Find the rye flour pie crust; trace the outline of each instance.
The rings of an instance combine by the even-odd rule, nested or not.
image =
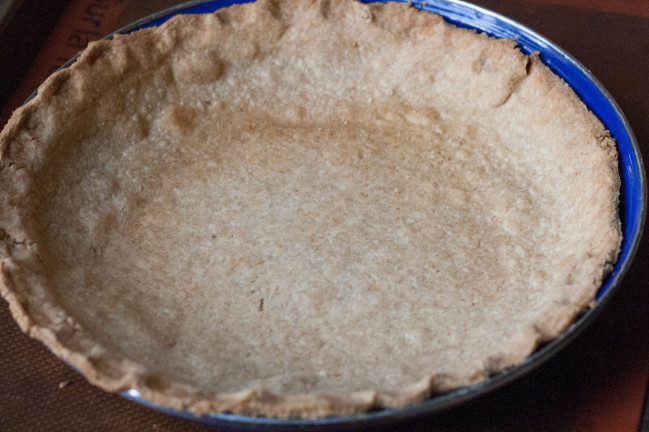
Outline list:
[[[16,111],[0,136],[0,290],[19,326],[106,391],[134,388],[153,403],[202,414],[216,412],[287,417],[345,415],[383,407],[400,407],[442,392],[481,382],[494,373],[522,362],[539,343],[555,338],[589,305],[617,256],[622,236],[617,209],[620,182],[614,140],[571,90],[535,56],[523,55],[513,42],[450,26],[440,17],[400,4],[363,4],[351,1],[262,0],[209,14],[177,16],[162,26],[91,44],[74,65],[49,77],[34,99]]]

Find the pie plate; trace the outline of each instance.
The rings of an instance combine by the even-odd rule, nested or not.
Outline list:
[[[300,429],[307,427],[332,428],[340,429],[384,425],[444,410],[480,396],[513,381],[542,364],[570,343],[590,324],[619,288],[624,275],[628,270],[641,238],[645,214],[646,191],[644,170],[637,144],[626,119],[613,99],[598,81],[577,61],[551,42],[527,28],[509,19],[487,10],[461,1],[430,0],[425,2],[412,1],[414,7],[439,14],[449,22],[460,27],[470,28],[498,38],[508,38],[517,42],[524,54],[540,53],[540,59],[556,74],[568,83],[585,104],[601,121],[617,143],[619,156],[619,170],[621,185],[619,211],[622,227],[623,241],[617,263],[597,294],[596,304],[581,316],[560,336],[539,348],[522,363],[493,375],[482,383],[434,396],[422,402],[397,409],[386,409],[342,417],[328,417],[313,419],[281,419],[224,414],[210,414],[199,417],[190,413],[157,406],[146,400],[134,389],[124,391],[122,396],[167,413],[202,423],[226,428],[243,430],[260,428],[277,430]],[[192,1],[150,16],[118,31],[121,35],[147,27],[157,26],[178,14],[208,13],[240,2],[218,0],[214,1]]]

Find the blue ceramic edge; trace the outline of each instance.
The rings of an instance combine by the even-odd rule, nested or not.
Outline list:
[[[282,419],[244,416],[231,414],[212,414],[200,417],[185,411],[180,411],[156,405],[142,398],[136,390],[128,390],[121,393],[124,397],[165,413],[207,425],[239,430],[301,430],[307,428],[330,429],[350,429],[393,423],[450,408],[494,390],[531,371],[546,361],[577,337],[595,318],[614,293],[628,270],[639,245],[644,226],[646,210],[646,177],[641,155],[637,142],[627,120],[618,105],[598,80],[580,63],[561,48],[529,28],[490,10],[459,0],[416,0],[411,2],[416,8],[441,15],[449,22],[460,27],[469,28],[496,37],[513,39],[519,44],[521,51],[528,55],[538,50],[541,59],[551,70],[564,79],[592,112],[601,120],[618,144],[622,185],[620,200],[620,211],[624,240],[616,265],[597,295],[597,306],[589,310],[558,338],[535,351],[520,365],[504,371],[477,385],[463,388],[435,397],[418,404],[399,409],[390,409],[343,417],[331,417],[315,419]],[[148,27],[160,25],[170,18],[179,14],[211,12],[234,4],[249,3],[255,0],[194,0],[147,17],[117,31],[114,33],[127,33]],[[360,0],[369,4],[373,0]],[[405,4],[404,0],[394,0]],[[378,0],[384,3],[391,0]]]

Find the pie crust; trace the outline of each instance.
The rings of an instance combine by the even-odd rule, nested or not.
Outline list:
[[[521,363],[539,344],[557,337],[590,304],[617,256],[622,238],[617,210],[620,183],[614,140],[574,93],[535,56],[524,56],[513,42],[450,26],[440,17],[400,4],[364,4],[348,1],[262,0],[209,14],[178,16],[159,27],[91,44],[71,67],[55,73],[39,89],[38,96],[16,111],[0,136],[0,289],[21,329],[81,371],[91,383],[111,392],[134,388],[153,403],[201,414],[227,412],[254,416],[323,417],[412,404],[437,393],[481,382],[490,375]]]

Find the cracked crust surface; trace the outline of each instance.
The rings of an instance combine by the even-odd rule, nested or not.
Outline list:
[[[346,415],[380,407],[397,407],[423,400],[431,394],[481,382],[490,374],[521,363],[539,343],[556,337],[589,305],[618,254],[621,237],[617,208],[619,185],[615,144],[604,128],[567,86],[534,56],[524,56],[511,40],[498,40],[447,24],[438,16],[396,4],[368,5],[347,1],[261,1],[209,14],[176,17],[160,27],[92,44],[74,65],[49,77],[34,100],[17,110],[1,134],[0,185],[0,289],[20,327],[84,373],[91,382],[111,392],[134,388],[152,402],[201,414],[217,412],[288,417]]]

